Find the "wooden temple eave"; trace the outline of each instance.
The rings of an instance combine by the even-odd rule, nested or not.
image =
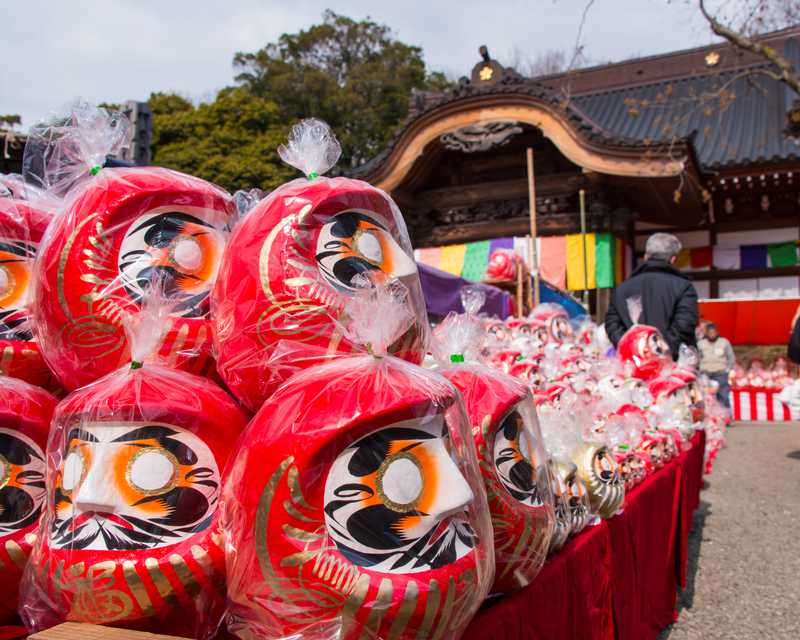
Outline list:
[[[462,98],[431,109],[412,121],[401,134],[386,159],[365,178],[377,186],[390,192],[399,187],[420,161],[424,162],[428,145],[444,135],[468,126],[497,121],[513,121],[534,126],[550,139],[562,154],[572,162],[586,170],[614,176],[661,178],[678,176],[686,170],[689,154],[681,143],[667,148],[645,148],[599,144],[596,140],[582,136],[560,111],[531,95],[508,93],[498,93]]]

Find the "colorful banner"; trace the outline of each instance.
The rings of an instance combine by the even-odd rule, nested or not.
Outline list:
[[[713,266],[721,270],[739,270],[741,262],[741,254],[738,247],[714,246],[712,262]]]
[[[439,269],[453,275],[460,276],[461,274],[467,247],[464,243],[457,245],[450,245],[442,247],[441,254],[441,260]]]
[[[795,266],[798,260],[797,253],[797,242],[783,242],[785,243],[770,244],[767,248],[770,266],[773,267],[784,267]]]
[[[584,248],[584,236],[580,234],[571,234],[566,236],[567,289],[571,290],[594,289],[596,285],[595,262],[595,233],[585,234],[585,252]],[[584,252],[586,257],[584,261]]]
[[[711,267],[713,259],[713,254],[711,245],[703,247],[693,248],[689,250],[690,256],[691,269],[705,269]]]
[[[489,258],[490,244],[490,240],[486,240],[467,244],[462,268],[461,277],[469,280],[478,281],[484,279]]]
[[[595,244],[595,262],[596,284],[597,288],[611,288],[615,286],[615,244],[613,236],[607,233],[597,233]]]
[[[539,238],[538,249],[539,270],[541,278],[559,288],[563,290],[566,286],[566,266],[567,262],[566,249],[566,236],[551,236]]]
[[[758,269],[767,267],[767,258],[768,254],[767,245],[742,245],[740,248],[740,269]]]
[[[440,247],[428,248],[418,249],[414,252],[416,261],[438,269],[440,269],[442,248]]]

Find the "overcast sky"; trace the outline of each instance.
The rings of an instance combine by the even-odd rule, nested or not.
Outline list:
[[[232,57],[238,51],[254,51],[286,32],[294,32],[319,21],[325,7],[357,19],[368,16],[392,27],[400,40],[423,47],[428,68],[443,70],[456,77],[467,74],[478,58],[478,46],[486,43],[493,57],[506,62],[515,48],[533,59],[541,50],[573,48],[586,0],[394,0],[390,2],[351,0],[321,2],[306,0],[30,0],[0,0],[4,28],[0,42],[0,114],[17,113],[23,115],[23,129],[78,96],[96,102],[118,102],[128,99],[146,100],[152,91],[175,91],[196,101],[213,99],[214,92],[233,81]],[[678,0],[596,0],[588,13],[582,41],[590,61],[600,63],[702,45],[711,42],[710,32],[697,13],[694,3]]]

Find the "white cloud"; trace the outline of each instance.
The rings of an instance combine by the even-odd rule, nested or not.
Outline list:
[[[233,80],[232,58],[237,51],[254,51],[283,33],[296,31],[317,22],[326,6],[357,19],[369,16],[392,27],[401,40],[423,47],[428,66],[459,76],[467,74],[478,58],[477,47],[484,43],[501,62],[515,47],[531,56],[548,49],[572,49],[585,2],[577,0],[494,0],[370,2],[363,0],[340,0],[335,5],[307,0],[291,3],[269,0],[74,0],[29,0],[4,9],[4,34],[0,41],[0,113],[21,113],[24,128],[77,96],[96,102],[147,98],[152,91],[174,91],[194,99],[206,99]],[[710,41],[708,32],[693,7],[661,0],[596,0],[588,15],[583,40],[592,61],[601,62],[695,46]]]

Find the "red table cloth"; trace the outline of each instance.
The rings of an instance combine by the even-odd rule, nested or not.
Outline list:
[[[546,563],[534,582],[521,591],[486,604],[473,620],[464,636],[464,640],[513,640],[571,638],[590,640],[602,640],[614,638],[612,611],[611,574],[612,559],[608,524],[603,520],[599,525],[587,528],[570,541],[561,551]]]
[[[690,449],[651,476],[627,495],[624,512],[583,532],[567,544],[562,551],[547,562],[534,582],[519,592],[486,604],[473,621],[464,636],[467,640],[507,639],[512,640],[606,639],[611,638],[644,640],[657,638],[659,630],[674,620],[677,584],[685,584],[688,535],[702,482],[705,433],[697,432]]]
[[[675,542],[679,524],[682,473],[679,461],[675,460],[648,478],[627,494],[624,512],[608,521],[612,554],[612,576],[613,610],[617,638],[635,640],[656,638],[661,629],[674,621],[676,599]]]
[[[686,588],[688,557],[688,538],[692,527],[693,515],[700,503],[700,491],[703,484],[704,456],[706,440],[706,435],[704,431],[697,431],[692,440],[692,446],[689,450],[682,452],[679,461],[681,469],[681,494],[679,520],[679,530],[676,542],[677,548],[677,579],[681,588]]]

